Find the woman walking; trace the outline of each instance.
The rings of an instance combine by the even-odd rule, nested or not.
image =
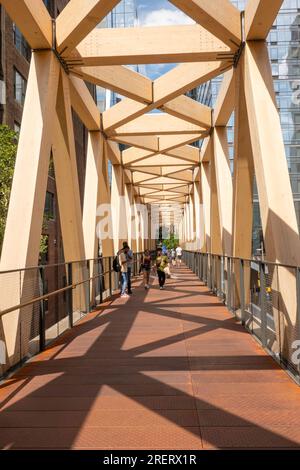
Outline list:
[[[149,286],[150,281],[151,263],[151,257],[150,252],[149,250],[145,250],[145,251],[142,258],[142,268],[144,284],[144,287],[147,291],[150,287],[150,284]]]
[[[162,253],[162,249],[158,247],[157,252],[157,256],[155,261],[158,277],[160,289],[162,290],[164,287],[166,279],[166,275],[165,270],[168,266],[168,257]]]

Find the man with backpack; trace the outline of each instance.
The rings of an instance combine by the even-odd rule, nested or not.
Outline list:
[[[119,250],[118,255],[117,253],[120,268],[121,280],[121,297],[128,297],[128,295],[126,291],[128,284],[128,274],[127,257],[127,253],[129,249],[128,245]]]

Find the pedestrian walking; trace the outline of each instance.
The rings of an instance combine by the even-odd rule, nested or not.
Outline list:
[[[181,266],[182,260],[182,253],[183,251],[181,247],[179,245],[176,249],[176,255],[177,267]]]
[[[120,267],[121,281],[121,297],[128,297],[128,295],[126,291],[128,284],[128,277],[127,258],[127,254],[128,248],[124,247],[118,253],[119,263]]]
[[[151,258],[150,251],[146,249],[142,257],[142,261],[141,272],[143,273],[143,277],[144,287],[146,290],[150,288],[150,282],[151,262]]]
[[[176,265],[176,252],[174,248],[172,248],[171,253],[171,262],[173,267],[177,266]]]
[[[166,279],[166,275],[165,270],[167,268],[168,264],[168,257],[162,253],[162,249],[158,247],[157,251],[157,255],[155,261],[156,268],[159,282],[160,289],[162,290],[164,287]]]
[[[132,276],[133,256],[133,252],[130,247],[129,248],[128,242],[123,242],[123,249],[127,250],[126,251],[127,265],[127,291],[130,296],[132,293],[132,289],[131,280]]]

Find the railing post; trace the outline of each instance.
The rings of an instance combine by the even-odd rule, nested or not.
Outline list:
[[[104,281],[103,264],[103,259],[100,258],[98,261],[98,268],[99,280],[99,284],[100,290],[99,288],[100,300],[100,304],[104,303],[103,302],[103,287]]]
[[[261,338],[262,346],[265,347],[267,346],[267,322],[266,301],[266,286],[265,269],[265,265],[264,263],[260,263],[260,305],[261,313],[260,311],[261,317]]]
[[[39,348],[40,352],[45,350],[46,342],[46,334],[45,329],[46,331],[45,318],[45,300],[40,301],[40,320],[39,327],[40,325],[39,338]],[[45,295],[46,294],[45,289],[45,271],[43,266],[39,268],[40,272],[41,286],[41,295]]]
[[[240,259],[240,301],[241,315],[241,319],[242,325],[245,325],[245,292],[244,273],[244,260],[242,259]]]
[[[69,327],[72,328],[73,328],[73,288],[70,287],[68,290],[68,297],[67,295],[68,301],[68,309],[69,323]],[[67,267],[68,271],[68,282],[69,286],[72,286],[73,282],[72,267],[72,263],[68,263]]]
[[[112,261],[110,256],[109,258],[109,289],[110,297],[112,297]]]
[[[232,295],[231,288],[231,280],[232,282],[231,275],[231,261],[230,257],[227,257],[227,306],[230,311],[231,309],[231,293]]]
[[[91,281],[91,261],[89,260],[87,260],[87,267],[88,281],[84,284],[86,284],[86,289],[87,307],[87,311],[88,313],[91,312],[91,283],[95,282],[94,281],[93,278]]]

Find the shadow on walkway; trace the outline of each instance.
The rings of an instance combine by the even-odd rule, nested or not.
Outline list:
[[[300,448],[300,390],[234,319],[228,311],[187,268],[174,269],[174,279],[169,280],[165,290],[160,292],[155,282],[148,293],[136,282],[133,296],[129,300],[117,298],[87,317],[45,352],[37,356],[0,388],[0,448],[5,449],[121,449]]]

